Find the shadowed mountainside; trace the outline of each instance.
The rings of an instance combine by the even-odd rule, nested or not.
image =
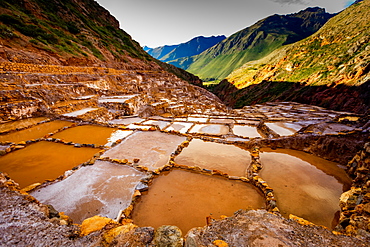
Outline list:
[[[246,105],[251,105],[259,103],[278,101],[291,101],[319,106],[334,110],[346,111],[358,113],[369,113],[370,99],[370,81],[359,86],[349,86],[341,84],[335,87],[329,87],[325,85],[319,86],[305,86],[301,84],[292,82],[270,81],[264,81],[259,84],[252,85],[242,89],[237,88],[226,80],[223,80],[221,83],[214,87],[212,91],[216,93],[220,99],[224,101],[225,104],[231,107],[240,108]]]

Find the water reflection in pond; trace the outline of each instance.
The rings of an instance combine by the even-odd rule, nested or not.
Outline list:
[[[117,129],[105,127],[90,125],[82,125],[84,126],[79,126],[65,130],[54,135],[53,137],[62,139],[66,141],[70,141],[76,143],[90,144],[103,145],[107,143],[112,134]]]
[[[175,158],[175,162],[181,165],[194,166],[198,166],[202,168],[213,170],[214,169],[219,170],[233,176],[245,176],[246,169],[249,165],[251,160],[250,153],[235,146],[203,141],[199,139],[193,139],[190,143],[188,147],[184,148],[180,154]]]
[[[0,170],[9,174],[9,176],[19,184],[21,188],[37,182],[42,182],[47,179],[54,179],[64,174],[64,172],[88,160],[101,150],[97,149],[91,148],[76,148],[72,146],[48,142],[39,142],[28,146],[26,148],[12,152],[4,156],[0,157]]]
[[[0,142],[9,141],[17,143],[18,142],[30,140],[44,137],[46,134],[50,133],[67,126],[70,126],[74,123],[66,121],[62,121],[56,120],[58,121],[54,121],[40,124],[27,129],[3,135],[0,135]]]
[[[351,182],[344,170],[334,163],[306,153],[292,150],[277,149],[279,150],[265,149],[260,155],[263,168],[260,174],[274,190],[276,196],[278,201],[278,206],[284,216],[288,216],[290,213],[306,219],[316,224],[325,226],[331,228],[333,223],[335,223],[335,215],[339,209],[339,198],[342,192],[349,188]]]
[[[264,199],[251,185],[238,181],[232,181],[217,177],[198,174],[180,170],[174,170],[166,175],[162,175],[154,180],[147,194],[142,196],[141,200],[135,207],[133,214],[134,223],[140,226],[153,226],[155,229],[162,225],[176,225],[182,230],[184,234],[190,229],[194,227],[200,227],[206,225],[206,217],[211,216],[218,219],[221,215],[231,216],[236,211],[240,209],[252,208],[256,209],[264,206]]]
[[[48,120],[48,118],[44,117],[39,117],[35,118],[29,118],[16,121],[7,122],[2,124],[0,124],[0,133],[11,131],[13,130],[25,128],[36,124],[41,122],[44,121]]]

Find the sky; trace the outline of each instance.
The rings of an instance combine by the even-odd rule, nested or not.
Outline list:
[[[268,16],[275,14],[289,14],[298,12],[308,7],[314,7],[318,6],[324,8],[330,13],[338,13],[356,0],[95,0],[101,5],[107,9],[120,23],[120,28],[125,31],[142,46],[147,46],[153,48],[160,46],[178,44],[186,42],[197,36],[203,36],[207,37],[221,35],[229,36],[236,32],[245,28]]]

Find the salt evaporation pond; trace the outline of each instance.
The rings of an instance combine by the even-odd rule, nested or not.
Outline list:
[[[31,193],[36,199],[45,204],[50,204],[54,206],[56,210],[63,212],[72,218],[74,222],[80,224],[85,219],[95,215],[99,215],[115,219],[120,211],[128,207],[131,203],[132,197],[136,187],[145,174],[130,167],[103,161],[97,161],[94,165],[90,166],[82,167],[64,180],[47,186]]]
[[[218,177],[199,174],[181,170],[173,170],[167,174],[163,174],[154,180],[147,194],[143,194],[140,200],[135,206],[132,218],[135,224],[142,226],[151,226],[155,228],[164,225],[174,225],[179,227],[184,234],[193,227],[201,227],[206,225],[206,217],[210,216],[217,219],[222,215],[231,216],[236,210],[251,208],[257,209],[264,207],[264,200],[254,187],[249,184],[240,181],[230,180]]]
[[[214,170],[218,170],[226,173],[232,176],[238,176],[240,177],[245,176],[247,167],[248,167],[251,161],[250,153],[235,146],[203,141],[199,139],[193,139],[190,143],[188,147],[184,148],[180,154],[175,158],[175,162],[181,165],[192,166],[198,166],[205,169]]]
[[[181,122],[175,122],[169,126],[166,130],[167,131],[175,131],[183,134],[187,133],[187,132],[193,125],[193,123]]]
[[[86,108],[84,109],[83,109],[76,111],[64,114],[61,116],[70,117],[77,117],[85,114],[92,111],[98,110],[100,108]]]
[[[72,126],[72,122],[56,120],[57,121],[48,122],[44,123],[22,130],[3,135],[0,135],[0,142],[9,141],[17,143],[18,142],[24,141],[41,138],[45,136],[47,134],[55,131],[64,127]]]
[[[229,127],[225,125],[217,124],[196,124],[190,131],[190,133],[208,134],[211,135],[224,135],[229,133]]]
[[[69,142],[79,143],[86,144],[90,144],[103,145],[107,143],[113,132],[117,130],[117,129],[99,126],[89,125],[82,125],[84,126],[79,126],[67,129],[56,134],[52,137],[62,139]]]
[[[273,188],[277,199],[278,206],[284,216],[288,217],[290,213],[308,220],[316,224],[325,226],[331,228],[336,222],[335,214],[340,210],[338,201],[342,193],[350,188],[351,181],[343,169],[338,166],[337,164],[309,154],[302,152],[291,150],[277,149],[279,150],[264,149],[260,156],[263,167],[260,174],[263,179]]]
[[[276,133],[281,136],[289,136],[294,134],[302,128],[302,126],[297,124],[285,122],[276,122],[272,123],[265,123],[266,126],[271,129]]]
[[[23,149],[17,150],[0,157],[0,170],[9,174],[9,176],[19,184],[21,188],[25,187],[37,182],[43,183],[46,179],[54,179],[64,174],[65,170],[69,170],[78,165],[87,161],[100,151],[100,149],[90,148],[84,147],[80,148],[76,148],[72,146],[56,143],[42,141],[37,143],[32,144]]]
[[[162,130],[167,127],[170,123],[170,122],[163,121],[149,120],[144,122],[143,121],[142,125],[153,125],[157,126]]]
[[[120,119],[116,119],[109,121],[110,124],[119,125],[128,125],[134,123],[139,123],[145,120],[143,118],[135,117],[128,117],[126,118]]]
[[[258,132],[256,127],[252,126],[242,125],[234,125],[233,130],[233,131],[235,135],[250,138],[257,138],[262,136],[258,133]]]
[[[101,156],[108,157],[112,159],[127,159],[129,160],[140,159],[138,164],[149,168],[149,170],[154,170],[161,167],[165,166],[169,161],[171,153],[175,151],[180,144],[186,140],[186,137],[182,137],[159,132],[160,131],[147,131],[141,132],[134,133],[126,138],[119,144],[106,152]]]
[[[41,122],[44,121],[48,120],[48,118],[44,117],[38,117],[36,118],[29,118],[16,121],[7,122],[2,124],[0,124],[0,133],[6,132],[18,129],[26,128]]]

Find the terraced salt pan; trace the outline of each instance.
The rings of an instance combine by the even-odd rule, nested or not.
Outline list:
[[[344,170],[339,167],[334,163],[306,153],[292,150],[276,149],[278,150],[264,149],[260,156],[263,167],[259,175],[274,189],[275,195],[277,199],[278,206],[284,216],[288,216],[290,213],[306,219],[316,224],[332,228],[333,223],[335,223],[335,214],[340,210],[338,202],[341,193],[349,189],[351,182]]]
[[[280,135],[281,136],[289,136],[294,134],[302,128],[302,126],[301,125],[287,122],[275,122],[273,123],[265,123],[266,126],[271,129],[276,133]]]
[[[10,141],[15,143],[19,142],[24,141],[41,138],[45,136],[47,134],[55,131],[64,127],[70,126],[73,124],[72,122],[55,120],[57,121],[53,121],[40,124],[27,129],[3,135],[0,135],[0,142]]]
[[[98,99],[98,103],[125,103],[126,101],[135,97],[139,95],[137,94],[135,95],[126,95],[116,96],[102,97]]]
[[[104,145],[108,143],[111,136],[117,129],[99,126],[91,125],[82,125],[84,126],[79,126],[67,129],[60,132],[54,135],[53,137],[56,138],[62,139],[66,141],[71,142],[85,144],[89,144]]]
[[[241,124],[258,125],[260,121],[254,120],[239,119],[235,121],[238,123]]]
[[[66,179],[35,191],[31,195],[38,199],[40,202],[53,205],[56,210],[63,212],[72,218],[74,222],[79,224],[86,218],[98,215],[115,219],[120,211],[126,208],[130,205],[135,188],[141,179],[146,175],[130,167],[115,164],[103,161],[97,161],[94,165],[83,167],[78,170]]]
[[[113,143],[121,139],[123,139],[127,137],[128,136],[133,133],[133,131],[127,130],[115,130],[108,139],[107,141],[109,141],[104,145],[110,147],[111,147]]]
[[[127,127],[127,128],[135,130],[139,129],[140,130],[147,130],[152,126],[145,125],[131,124],[125,127]]]
[[[91,99],[97,96],[98,95],[88,95],[84,96],[80,96],[73,99],[80,100],[86,100]]]
[[[330,134],[337,134],[343,132],[349,132],[355,130],[355,128],[353,127],[342,124],[336,123],[317,123],[319,124],[312,125],[305,129],[307,131],[311,131],[316,134],[321,134],[325,135]]]
[[[136,158],[140,159],[138,164],[147,167],[152,171],[164,166],[168,164],[171,153],[175,151],[180,144],[186,140],[186,138],[175,135],[168,134],[157,131],[152,131],[148,132],[138,132],[131,135],[125,139],[119,144],[106,152],[101,156],[108,157],[112,159],[125,159],[132,160]]]
[[[199,166],[199,167],[211,170],[218,170],[226,173],[233,176],[238,176],[240,177],[245,176],[247,167],[248,167],[251,161],[250,154],[249,152],[241,149],[233,145],[229,145],[211,142],[206,142],[202,140],[198,139],[193,139],[190,143],[188,147],[184,148],[180,154],[175,158],[175,162],[182,165],[193,166]]]
[[[72,146],[49,142],[41,142],[32,144],[23,149],[15,151],[0,157],[0,171],[8,173],[20,186],[22,188],[37,182],[43,182],[47,179],[54,179],[64,174],[64,172],[88,160],[101,150],[99,149],[83,147],[81,148],[76,148]]]
[[[219,124],[195,124],[191,130],[188,132],[191,133],[205,134],[214,135],[224,135],[229,133],[229,127],[225,125]]]
[[[356,128],[342,124],[331,123],[333,124],[329,124],[325,129],[323,133],[324,135],[327,134],[338,134],[340,132],[347,132],[352,131]]]
[[[215,119],[210,119],[210,123],[214,123],[225,124],[229,124],[234,123],[234,120],[232,119],[226,119],[219,118]]]
[[[44,121],[48,120],[48,118],[44,117],[39,117],[37,118],[29,118],[16,121],[7,122],[2,124],[0,124],[0,133],[2,133],[14,130],[19,129],[25,128],[36,124],[41,122]]]
[[[110,124],[119,125],[128,125],[134,123],[140,123],[145,120],[144,119],[137,117],[127,117],[129,118],[117,119],[116,119],[109,121]]]
[[[92,111],[98,110],[100,108],[87,108],[80,110],[64,114],[61,116],[70,117],[77,117],[85,114]]]
[[[152,125],[157,126],[162,130],[167,127],[170,123],[171,122],[161,121],[149,120],[144,122],[141,124],[146,125]]]
[[[181,122],[175,122],[171,124],[166,130],[167,131],[175,131],[183,134],[187,133],[189,129],[193,126],[193,123]]]
[[[258,132],[256,127],[244,125],[234,125],[233,129],[233,133],[238,136],[240,136],[248,138],[257,138],[262,136],[258,133]]]
[[[208,117],[189,117],[188,116],[187,121],[191,122],[195,122],[206,123],[208,121]]]
[[[148,194],[142,195],[141,199],[135,206],[133,213],[134,224],[141,226],[151,226],[155,228],[164,225],[174,225],[179,227],[184,234],[194,227],[206,226],[206,218],[208,215],[217,219],[222,215],[231,216],[236,211],[240,209],[252,208],[257,209],[264,206],[264,201],[261,195],[257,192],[255,188],[248,184],[240,181],[233,181],[218,177],[192,173],[187,171],[179,170],[174,170],[167,174],[163,174],[154,180],[149,190]]]

